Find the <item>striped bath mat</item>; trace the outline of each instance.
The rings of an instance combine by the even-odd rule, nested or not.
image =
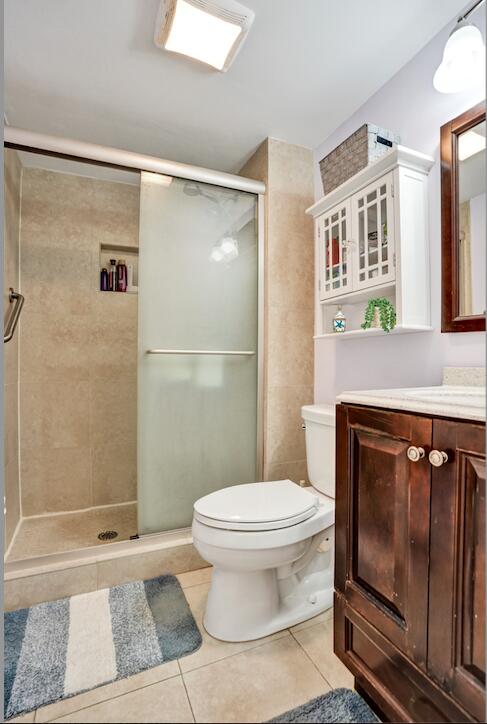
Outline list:
[[[5,657],[5,717],[11,717],[137,673],[194,652],[201,644],[201,636],[179,583],[175,576],[167,575],[152,580],[130,583],[6,613],[4,621]]]

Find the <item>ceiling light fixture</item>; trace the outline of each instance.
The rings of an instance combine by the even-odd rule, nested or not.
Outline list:
[[[458,19],[457,24],[451,33],[445,46],[441,63],[434,75],[433,84],[436,90],[443,93],[457,93],[467,89],[473,85],[482,83],[485,76],[485,48],[481,32],[475,25],[467,22],[468,16],[485,0],[479,0],[462,16]]]
[[[253,22],[255,13],[235,0],[161,0],[155,28],[154,42],[158,47],[193,58],[224,72],[229,68],[241,47]]]
[[[486,137],[472,130],[470,130],[460,135],[458,139],[458,157],[461,162],[480,152],[486,148]]]

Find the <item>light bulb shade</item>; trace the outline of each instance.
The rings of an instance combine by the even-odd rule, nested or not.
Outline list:
[[[216,262],[225,261],[231,261],[237,258],[239,254],[238,241],[232,237],[224,237],[219,244],[215,245],[212,250],[210,256],[211,260]]]
[[[475,25],[464,23],[459,23],[450,36],[445,46],[442,61],[434,76],[433,83],[436,90],[443,93],[457,93],[483,81],[485,73],[485,48],[480,30]]]
[[[221,249],[227,258],[228,257],[235,258],[238,254],[238,241],[231,237],[225,237],[221,243]]]
[[[240,4],[237,0],[161,0],[156,25],[154,39],[156,45],[168,51],[185,55],[222,71],[226,71],[236,56],[253,22],[254,12]]]

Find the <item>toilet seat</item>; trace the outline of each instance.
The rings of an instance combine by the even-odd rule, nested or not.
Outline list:
[[[309,519],[317,512],[320,502],[317,496],[299,487],[289,479],[279,481],[245,484],[221,489],[198,500],[194,506],[194,518],[205,526],[235,531],[271,531],[293,526]]]

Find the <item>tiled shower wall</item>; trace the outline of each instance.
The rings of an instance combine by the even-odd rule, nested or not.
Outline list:
[[[136,499],[136,425],[137,295],[98,292],[100,243],[138,247],[139,187],[26,167],[23,172],[21,225],[21,251],[20,274],[25,303],[20,331],[20,445],[22,503],[24,516],[126,502]]]
[[[4,488],[7,504],[5,527],[5,549],[9,545],[20,517],[19,461],[18,420],[18,364],[19,338],[17,332],[12,340],[4,345]],[[11,312],[8,297],[10,287],[19,290],[19,235],[20,213],[21,167],[17,152],[5,148],[4,155],[5,177],[4,256],[4,318]]]
[[[297,482],[307,477],[304,433],[301,426],[301,405],[313,403],[314,248],[313,225],[312,219],[305,215],[305,209],[313,203],[313,155],[310,149],[268,138],[240,171],[241,175],[264,181],[267,187],[266,200],[266,251],[265,332],[264,476],[266,480],[289,478]]]

